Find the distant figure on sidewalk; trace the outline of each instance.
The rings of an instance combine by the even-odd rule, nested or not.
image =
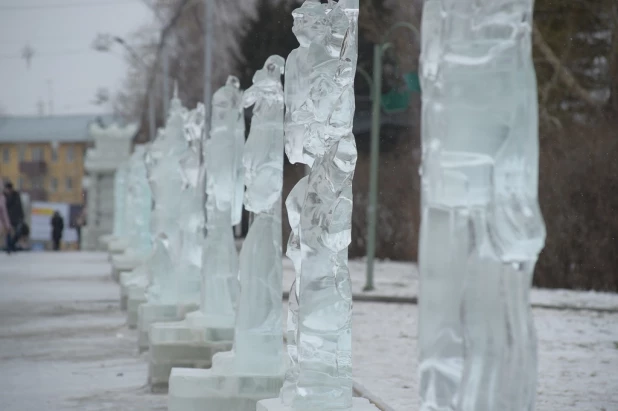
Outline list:
[[[13,232],[13,229],[11,225],[7,210],[6,197],[3,190],[0,194],[0,236],[5,235],[6,241],[5,241],[7,253],[10,254],[8,245]],[[0,184],[2,184],[2,179],[0,179]]]
[[[77,233],[77,237],[78,249],[82,250],[81,249],[81,233],[82,229],[86,224],[85,207],[84,207],[77,218],[75,224],[75,228]]]
[[[60,251],[60,243],[64,227],[64,221],[62,217],[57,210],[53,215],[51,221],[52,231],[53,251]]]
[[[7,252],[10,253],[16,251],[15,245],[19,241],[23,227],[24,221],[24,214],[22,206],[21,199],[19,192],[15,190],[12,183],[6,182],[4,185],[4,195],[6,199],[6,207],[12,231],[7,235],[6,246]]]

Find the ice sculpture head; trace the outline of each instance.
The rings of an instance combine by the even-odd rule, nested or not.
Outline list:
[[[264,81],[274,81],[280,83],[281,81],[281,77],[284,73],[285,67],[285,60],[283,57],[276,55],[271,55],[266,61],[262,69],[258,70],[255,74],[252,80],[254,84]]]
[[[306,0],[300,8],[294,10],[292,14],[294,21],[293,29],[292,30],[302,47],[308,47],[312,42],[324,37],[328,30],[326,15],[326,9],[325,5],[321,4],[319,0]]]
[[[211,133],[217,132],[219,128],[227,126],[228,117],[231,115],[239,115],[239,110],[237,113],[235,109],[240,110],[240,106],[242,98],[242,93],[240,89],[240,82],[236,76],[229,76],[224,87],[217,90],[213,96],[212,105],[212,118]]]
[[[205,105],[201,102],[197,104],[196,108],[188,113],[187,118],[185,125],[185,136],[190,146],[193,151],[198,151],[199,142],[202,138],[204,130],[205,124]]]
[[[244,146],[243,160],[245,191],[244,199],[245,209],[255,213],[262,213],[271,210],[281,196],[283,169],[283,116],[284,112],[283,91],[281,80],[281,75],[284,69],[285,61],[282,57],[275,55],[269,57],[265,63],[264,68],[258,71],[254,77],[254,85],[244,94],[245,108],[255,104],[249,137]]]

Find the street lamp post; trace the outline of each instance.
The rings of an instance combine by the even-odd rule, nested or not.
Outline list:
[[[112,43],[119,43],[145,71],[148,71],[148,66],[139,55],[134,48],[130,45],[122,38],[118,36],[114,36],[107,34],[99,34],[95,39],[93,43],[93,48],[98,51],[105,52],[110,50]],[[153,141],[156,136],[155,102],[154,87],[149,90],[148,99],[148,113],[149,135],[150,141]],[[164,101],[164,105],[168,104]]]
[[[374,45],[374,61],[371,91],[372,99],[372,123],[371,127],[369,199],[368,210],[367,208],[368,220],[367,247],[366,252],[367,257],[366,280],[364,291],[369,291],[374,290],[374,266],[376,242],[377,220],[378,187],[380,126],[381,116],[382,80],[383,54],[393,45],[385,41],[397,29],[402,28],[406,28],[412,32],[420,40],[420,34],[417,28],[409,22],[398,22],[387,31],[382,38],[382,43]],[[367,73],[363,74],[367,77]]]

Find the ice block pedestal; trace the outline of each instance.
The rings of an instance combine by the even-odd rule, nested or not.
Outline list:
[[[127,249],[129,245],[127,240],[123,238],[112,238],[108,243],[107,249],[110,256],[110,262],[113,258],[113,256],[123,254]]]
[[[184,319],[187,313],[198,309],[198,305],[191,303],[183,304],[144,302],[138,308],[137,322],[138,334],[138,346],[140,353],[149,349],[149,332],[152,324],[159,323],[176,322]]]
[[[198,368],[207,368],[211,366],[214,354],[232,349],[234,333],[234,326],[226,319],[220,319],[216,317],[204,315],[202,311],[198,310],[187,314],[183,321],[173,322],[161,322],[153,324],[150,329],[149,336],[150,347],[149,374],[148,380],[153,390],[166,387],[169,379],[173,367]]]
[[[141,257],[128,253],[112,255],[112,278],[119,283],[121,274],[125,272],[129,272],[134,270],[145,262],[145,258]]]
[[[139,306],[146,303],[147,301],[145,293],[145,287],[140,287],[136,286],[134,287],[129,287],[127,291],[127,324],[130,329],[134,329],[137,328],[138,322],[138,316]]]
[[[239,370],[236,364],[236,359],[233,352],[227,352],[214,355],[212,368],[207,370],[180,368],[173,368],[169,384],[168,411],[200,410],[219,411],[255,411],[256,405],[260,400],[277,396],[283,383],[285,371],[284,362],[282,358],[280,370],[270,374],[266,372],[252,375]]]
[[[121,310],[125,311],[128,310],[129,292],[130,289],[134,289],[141,290],[142,294],[144,293],[148,284],[148,277],[144,266],[141,266],[135,270],[122,272],[120,274],[120,304]],[[135,314],[137,317],[137,310]]]
[[[262,400],[257,403],[256,411],[295,411],[295,408],[284,404],[282,402],[279,398],[274,398],[272,399]],[[378,411],[377,407],[364,398],[353,398],[352,403],[352,407],[345,411]],[[303,411],[327,411],[327,409],[321,407],[317,407],[312,410],[303,409]]]

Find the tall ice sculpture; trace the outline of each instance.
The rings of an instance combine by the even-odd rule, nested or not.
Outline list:
[[[129,230],[130,245],[124,254],[112,257],[113,269],[119,273],[121,309],[126,309],[128,302],[128,285],[138,281],[146,281],[137,278],[146,276],[144,272],[144,264],[149,257],[152,247],[151,242],[152,238],[150,229],[151,223],[152,194],[150,188],[146,166],[146,157],[150,144],[145,145],[137,145],[131,158],[129,174],[129,200],[126,207],[127,215],[125,224]]]
[[[422,131],[422,220],[419,259],[421,277],[419,315],[420,384],[421,410],[494,411],[498,410],[533,411],[536,387],[536,340],[529,302],[529,293],[534,266],[545,241],[545,229],[537,198],[538,182],[538,147],[537,88],[531,52],[531,33],[533,0],[427,0],[423,12],[421,71],[423,91]]]
[[[114,186],[113,184],[114,200],[113,229],[112,235],[105,239],[103,241],[108,248],[110,261],[114,253],[118,254],[124,251],[128,245],[126,237],[125,212],[126,197],[128,182],[127,163],[119,165],[114,174]],[[110,242],[120,243],[118,247],[109,249]],[[112,272],[112,278],[116,274]]]
[[[140,350],[148,349],[148,333],[151,324],[158,322],[177,321],[183,318],[186,313],[197,308],[197,296],[192,297],[184,293],[187,276],[182,260],[182,226],[179,222],[185,196],[183,190],[183,181],[180,163],[190,149],[185,132],[185,125],[187,117],[187,111],[183,106],[175,90],[164,132],[153,144],[151,151],[153,162],[150,172],[150,179],[153,195],[155,199],[153,213],[157,230],[153,239],[153,251],[149,263],[150,277],[151,281],[146,292],[147,302],[140,305],[138,311],[138,346]]]
[[[283,179],[283,115],[284,111],[283,92],[281,81],[285,60],[279,56],[271,56],[267,60],[263,69],[255,73],[253,86],[243,94],[244,107],[254,106],[249,137],[244,148],[243,160],[246,190],[245,195],[245,208],[256,215],[242,247],[239,266],[240,294],[236,319],[233,351],[215,354],[211,370],[174,368],[170,381],[169,411],[182,411],[192,409],[236,411],[255,411],[257,400],[276,396],[282,386],[285,369],[281,324],[282,320],[281,303],[282,266],[281,219],[281,195]]]
[[[129,274],[145,262],[151,250],[150,221],[152,196],[148,182],[145,163],[146,145],[136,145],[133,153],[128,164],[127,177],[124,212],[124,225],[126,229],[128,245],[123,254],[112,255],[112,262],[113,276],[121,282],[121,277]],[[121,298],[121,306],[127,306],[122,303],[123,298]]]
[[[240,171],[244,138],[244,118],[242,114],[242,93],[238,79],[230,75],[226,85],[213,94],[210,139],[204,142],[205,152],[204,164],[206,168],[207,218],[207,235],[203,242],[201,276],[201,290],[199,310],[188,313],[183,321],[154,324],[150,330],[150,342],[151,356],[149,378],[152,387],[167,386],[172,367],[190,367],[203,368],[210,367],[214,353],[230,350],[233,342],[236,307],[239,290],[238,279],[238,257],[232,230],[241,214],[233,207],[242,207],[242,203],[237,200],[243,181]],[[202,203],[196,198],[197,205]]]
[[[355,107],[354,84],[358,50],[357,42],[358,0],[344,0],[323,4],[317,1],[307,1],[293,12],[294,22],[293,30],[301,46],[289,55],[286,67],[285,115],[285,149],[291,163],[306,163],[311,169],[309,175],[301,180],[292,191],[286,202],[292,230],[287,252],[295,265],[297,277],[290,296],[288,347],[291,363],[280,398],[259,401],[258,411],[302,410],[306,411],[355,410],[374,410],[367,400],[352,398],[351,335],[352,300],[348,261],[348,246],[351,240],[352,183],[357,157],[355,142],[352,130]]]

